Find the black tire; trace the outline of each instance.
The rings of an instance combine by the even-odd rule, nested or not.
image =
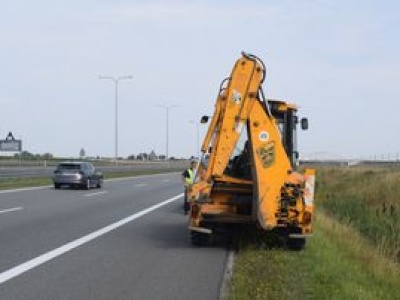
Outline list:
[[[90,180],[91,179],[87,178],[84,185],[84,189],[86,190],[90,190],[91,185],[90,184]]]
[[[287,240],[286,244],[288,249],[294,251],[300,251],[304,249],[305,248],[306,240],[305,238],[290,238],[290,236]]]
[[[191,241],[193,246],[198,246],[198,247],[210,245],[212,237],[211,234],[202,233],[194,231],[191,231],[190,233],[191,237]]]
[[[102,180],[100,177],[97,182],[97,183],[96,187],[100,189],[102,188]]]
[[[56,189],[60,189],[61,187],[62,186],[58,183],[54,183],[54,188]]]

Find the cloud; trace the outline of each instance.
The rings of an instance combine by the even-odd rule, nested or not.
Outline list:
[[[191,140],[189,119],[197,119],[199,115],[211,113],[219,83],[229,72],[241,50],[252,52],[264,60],[269,71],[265,85],[267,96],[291,100],[300,105],[314,126],[303,140],[309,149],[334,147],[339,154],[344,149],[361,153],[371,139],[352,138],[358,134],[358,127],[347,124],[362,124],[366,132],[380,132],[381,143],[374,143],[374,147],[392,144],[392,134],[383,134],[389,120],[393,123],[390,128],[399,128],[397,112],[399,94],[397,81],[400,76],[400,41],[398,34],[400,9],[394,1],[366,0],[361,4],[356,1],[333,0],[227,1],[143,1],[121,0],[117,1],[73,0],[63,2],[61,7],[49,0],[27,1],[16,0],[8,3],[9,8],[0,10],[0,59],[3,71],[0,76],[3,87],[0,96],[0,105],[10,112],[19,113],[21,122],[15,123],[15,118],[5,116],[0,124],[23,134],[44,151],[63,151],[76,154],[81,147],[96,149],[96,154],[113,153],[112,145],[104,146],[103,136],[113,139],[113,86],[98,81],[98,75],[132,74],[135,80],[121,87],[121,134],[127,137],[121,140],[121,153],[131,154],[150,149],[157,139],[157,152],[162,152],[164,140],[164,115],[162,111],[156,111],[152,105],[164,100],[181,106],[171,114],[171,136],[187,141]],[[69,133],[63,119],[58,117],[60,107],[67,104],[79,108],[82,116],[95,114],[102,137],[83,144],[77,141],[84,138]],[[39,144],[54,130],[47,123],[59,123],[60,136],[66,139],[63,143]],[[189,143],[171,143],[171,151],[178,155],[193,153],[193,141]],[[144,123],[153,136],[137,131]],[[154,115],[154,122],[148,122],[148,115]],[[345,135],[349,136],[348,141],[342,142]],[[384,103],[387,110],[380,109]]]
[[[3,109],[1,110],[6,110],[12,108],[21,106],[20,105],[20,99],[17,99],[19,98],[13,96],[5,95],[0,94],[0,105]]]

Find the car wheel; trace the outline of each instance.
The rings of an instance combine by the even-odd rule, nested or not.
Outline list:
[[[58,183],[54,183],[54,188],[56,189],[60,189],[60,184]]]
[[[97,188],[101,189],[102,187],[102,180],[100,177],[97,182]]]
[[[90,179],[88,178],[87,177],[84,187],[86,190],[90,190]]]

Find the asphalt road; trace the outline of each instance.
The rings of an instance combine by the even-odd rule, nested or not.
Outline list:
[[[186,227],[187,217],[182,214],[182,185],[178,174],[169,174],[146,176],[105,182],[103,189],[93,189],[89,191],[64,189],[55,191],[52,187],[5,192],[0,192],[0,299],[199,299],[218,299],[222,279],[227,256],[227,251],[223,245],[198,248],[191,246]]]

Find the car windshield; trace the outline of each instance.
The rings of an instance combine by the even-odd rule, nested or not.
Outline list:
[[[58,170],[75,170],[79,171],[81,169],[81,165],[77,164],[61,164],[58,166]]]

